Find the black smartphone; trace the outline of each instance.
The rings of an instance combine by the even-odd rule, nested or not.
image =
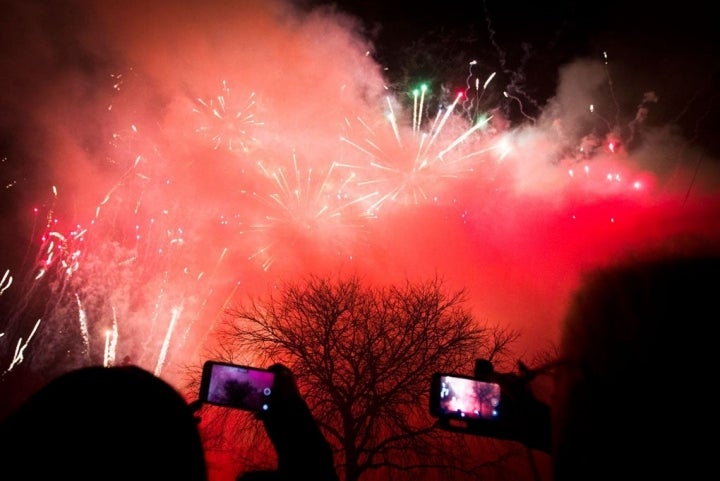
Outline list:
[[[451,418],[469,420],[499,421],[501,410],[501,387],[498,383],[482,381],[469,376],[441,373],[434,373],[431,380],[430,403],[430,414],[437,418]]]
[[[249,411],[268,411],[271,406],[272,394],[274,382],[274,372],[265,369],[217,361],[206,361],[203,366],[200,390],[200,400],[205,403]]]

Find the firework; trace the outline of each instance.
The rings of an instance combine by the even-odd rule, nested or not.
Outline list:
[[[468,127],[464,118],[455,114],[455,109],[463,96],[460,92],[446,109],[438,111],[426,131],[421,120],[426,116],[422,108],[426,89],[424,85],[419,90],[420,100],[417,108],[414,100],[412,128],[411,132],[399,122],[392,100],[387,96],[386,122],[373,125],[361,118],[355,118],[357,125],[347,119],[348,135],[341,136],[341,141],[351,146],[363,155],[358,163],[342,164],[357,173],[354,183],[367,205],[366,211],[374,216],[388,202],[404,205],[416,205],[428,202],[437,203],[448,179],[458,179],[474,171],[484,154],[497,148],[481,134],[489,127],[489,118],[485,118]],[[415,91],[412,97],[417,98],[419,91]]]
[[[546,246],[521,247],[557,217],[572,217],[587,203],[609,198],[647,195],[649,183],[629,161],[629,141],[640,142],[654,96],[646,94],[628,128],[620,128],[620,117],[604,113],[616,98],[583,97],[581,113],[554,112],[534,117],[521,102],[533,103],[519,88],[517,75],[506,85],[508,69],[481,71],[480,63],[472,60],[463,86],[419,84],[414,88],[387,90],[385,80],[367,73],[376,67],[368,55],[334,50],[356,42],[330,42],[327,29],[320,34],[268,28],[276,17],[226,34],[210,21],[187,31],[208,31],[209,42],[183,32],[175,55],[160,54],[158,43],[141,32],[123,37],[122,51],[134,54],[77,72],[56,78],[61,82],[94,70],[80,85],[54,85],[34,103],[47,131],[40,134],[47,164],[58,168],[43,170],[42,194],[21,191],[20,176],[8,175],[5,193],[39,201],[29,234],[21,236],[17,265],[1,267],[0,370],[14,370],[21,363],[49,374],[72,365],[95,363],[111,365],[127,357],[161,375],[176,364],[188,364],[210,338],[209,333],[235,299],[278,279],[338,266],[378,271],[377,277],[420,272],[422,267],[463,271],[459,278],[476,282],[488,266],[505,263],[502,276],[545,258]],[[622,202],[601,212],[617,226],[625,222]],[[511,123],[508,111],[519,108],[520,118]]]
[[[313,250],[331,252],[339,256],[351,257],[352,248],[371,215],[361,209],[363,199],[354,197],[346,191],[354,182],[355,173],[331,161],[325,168],[303,167],[299,161],[297,153],[292,152],[290,165],[270,167],[258,163],[259,174],[265,179],[264,189],[250,193],[257,206],[258,220],[249,223],[244,233],[268,240],[250,255],[250,259],[259,261],[266,272],[277,259],[278,251],[291,256],[293,251],[307,252]]]
[[[264,124],[255,117],[256,97],[255,92],[251,92],[243,101],[237,101],[227,82],[223,79],[221,91],[218,95],[208,100],[197,99],[197,106],[192,111],[203,117],[204,121],[196,130],[203,137],[209,139],[214,150],[224,148],[231,152],[247,154],[259,143],[252,133],[254,128]]]

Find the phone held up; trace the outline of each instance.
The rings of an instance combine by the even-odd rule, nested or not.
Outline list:
[[[203,403],[255,412],[271,410],[272,393],[274,385],[274,372],[265,369],[217,361],[209,361],[204,362],[202,373],[200,389],[200,399]]]
[[[454,374],[436,373],[432,375],[430,397],[430,412],[433,417],[449,420],[454,419],[469,421],[494,421],[499,420],[501,411],[501,387],[498,383],[479,380],[472,377]]]
[[[526,379],[511,373],[496,373],[488,361],[477,363],[475,376],[445,373],[434,373],[431,378],[430,399],[430,414],[438,420],[438,425],[441,429],[499,439],[517,441],[532,449],[538,449],[549,453],[551,448],[550,435],[550,410],[547,404],[537,399],[528,388]]]

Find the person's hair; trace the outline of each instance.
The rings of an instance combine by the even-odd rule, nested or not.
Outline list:
[[[55,479],[92,480],[97,479],[203,481],[207,479],[207,466],[196,419],[183,396],[168,383],[144,369],[134,366],[109,367],[91,366],[67,372],[55,378],[32,395],[0,425],[0,451],[2,458],[3,480]]]
[[[553,403],[553,461],[556,481],[614,479],[650,479],[681,474],[680,479],[693,478],[709,466],[711,443],[703,447],[705,435],[712,437],[715,433],[702,430],[706,426],[715,426],[714,387],[715,378],[714,331],[720,316],[720,293],[717,287],[720,274],[720,256],[702,253],[689,255],[675,254],[629,259],[588,274],[574,296],[564,322],[560,348],[562,362],[558,368]]]

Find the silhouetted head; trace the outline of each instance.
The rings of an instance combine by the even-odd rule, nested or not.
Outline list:
[[[108,367],[82,367],[57,377],[27,399],[0,427],[0,449],[2,476],[4,480],[38,480],[61,479],[84,480],[142,480],[203,481],[208,478],[203,448],[196,421],[184,398],[170,385],[153,374],[135,366]]]
[[[555,481],[615,479],[694,478],[709,467],[711,444],[704,437],[716,434],[703,428],[716,426],[717,408],[714,404],[716,358],[713,333],[720,316],[720,300],[717,286],[720,275],[720,257],[712,255],[673,255],[656,258],[636,259],[590,273],[575,295],[564,323],[561,344],[562,363],[558,369],[552,408]]]

